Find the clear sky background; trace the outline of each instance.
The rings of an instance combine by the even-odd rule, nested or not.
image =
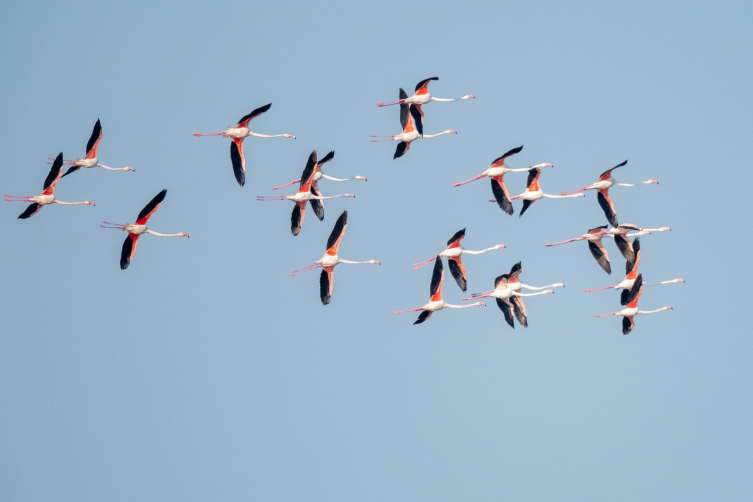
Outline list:
[[[47,207],[28,221],[16,220],[24,205],[0,203],[0,497],[3,501],[266,500],[749,500],[753,497],[750,296],[750,147],[753,128],[751,4],[747,2],[277,2],[29,2],[0,6],[0,137],[2,194],[37,195],[48,171],[47,157],[80,158],[97,117],[104,127],[98,158],[109,167],[134,166],[136,173],[87,169],[61,180],[56,195],[63,201],[94,200],[97,206]],[[624,261],[611,241],[612,276],[602,272],[583,243],[544,248],[606,222],[593,191],[581,199],[540,200],[521,218],[501,213],[485,180],[455,189],[452,184],[480,173],[500,154],[523,143],[512,167],[551,162],[540,178],[544,191],[554,194],[591,183],[605,170],[629,158],[615,174],[623,183],[658,178],[660,185],[611,189],[621,222],[674,230],[643,237],[641,271],[648,282],[682,277],[688,282],[646,289],[639,304],[644,311],[671,305],[675,310],[639,317],[630,336],[621,335],[621,319],[591,317],[620,309],[618,292],[583,293],[621,281]],[[492,289],[494,278],[522,260],[524,283],[536,286],[564,282],[555,294],[527,299],[530,328],[509,328],[492,300],[486,308],[436,312],[424,325],[413,326],[416,315],[390,313],[426,304],[432,267],[414,271],[410,264],[433,256],[462,227],[469,250],[505,243],[508,248],[465,258],[470,293]],[[327,201],[323,223],[309,211],[300,236],[290,235],[291,202],[257,202],[255,197],[299,176],[312,149],[337,152],[324,172],[337,177],[365,175],[369,182],[320,182],[325,196],[354,191],[356,198]],[[418,141],[403,158],[392,161],[395,143],[369,143],[369,135],[400,133],[398,108],[375,108],[432,75],[431,93],[446,98],[475,93],[477,100],[426,105],[425,133],[456,129],[459,134]],[[382,266],[338,266],[331,305],[319,302],[318,271],[288,278],[287,274],[320,258],[336,218],[346,208],[350,217],[339,255],[350,260],[380,259]],[[248,112],[271,101],[271,111],[252,122],[252,131],[265,134],[293,133],[298,139],[246,139],[247,183],[242,189],[233,178],[227,139],[192,137],[192,133],[223,130]],[[101,221],[129,222],[164,187],[168,197],[148,224],[159,233],[189,232],[191,239],[143,237],[127,272],[117,266],[125,233],[98,228]],[[513,194],[524,191],[526,174],[508,174],[507,184]],[[461,292],[448,277],[444,299],[460,304]]]

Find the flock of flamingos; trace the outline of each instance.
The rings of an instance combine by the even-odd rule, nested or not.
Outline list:
[[[638,271],[640,260],[640,236],[671,229],[667,227],[648,229],[625,223],[619,224],[615,206],[609,195],[611,186],[635,186],[643,184],[658,184],[657,179],[635,184],[620,183],[612,177],[613,170],[627,165],[626,161],[604,172],[595,183],[557,195],[544,194],[539,181],[543,168],[554,167],[549,162],[517,170],[508,166],[506,161],[522,150],[522,146],[512,149],[493,161],[488,169],[467,181],[456,183],[456,187],[484,178],[490,178],[493,199],[506,214],[514,214],[512,201],[522,200],[521,216],[540,198],[582,198],[586,190],[596,190],[598,202],[609,224],[591,229],[579,237],[545,245],[554,246],[585,240],[593,257],[606,273],[611,274],[611,263],[602,239],[611,238],[626,261],[626,277],[616,285],[603,288],[584,290],[588,292],[610,289],[621,290],[621,310],[595,317],[623,315],[623,335],[632,332],[635,315],[671,310],[671,306],[649,311],[638,310],[638,302],[644,286],[683,282],[680,278],[656,283],[644,283]],[[442,258],[446,258],[451,274],[462,291],[466,291],[466,272],[460,257],[464,254],[478,254],[505,247],[502,243],[480,251],[467,251],[459,242],[466,236],[463,228],[448,240],[446,249],[425,261],[414,264],[416,270],[434,261],[429,302],[421,307],[396,313],[421,311],[414,324],[424,323],[437,310],[486,306],[483,302],[460,305],[447,304],[442,297],[444,274]],[[100,167],[112,171],[134,171],[133,167],[113,168],[101,164],[97,156],[98,145],[102,138],[101,122],[97,120],[86,148],[86,157],[64,161],[62,152],[51,161],[52,167],[38,196],[6,196],[5,200],[31,203],[18,218],[25,219],[38,213],[43,206],[51,204],[74,205],[94,205],[93,201],[65,202],[55,199],[55,190],[60,179],[84,168]],[[319,160],[314,150],[310,155],[300,178],[272,190],[298,183],[300,188],[294,194],[268,197],[259,195],[258,200],[289,200],[295,203],[291,218],[291,230],[294,236],[298,235],[303,225],[307,201],[319,220],[324,218],[323,200],[341,197],[356,197],[351,193],[323,197],[318,185],[322,178],[333,181],[366,180],[363,176],[341,179],[328,176],[322,172],[322,166],[334,159],[334,150]],[[449,101],[475,99],[473,95],[450,99],[436,98],[429,93],[428,84],[439,77],[432,77],[418,82],[412,97],[400,88],[398,101],[379,103],[377,107],[399,105],[402,133],[373,140],[398,142],[393,160],[408,152],[413,141],[448,134],[457,134],[453,129],[431,135],[423,134],[424,111],[421,107],[432,101]],[[520,262],[494,280],[494,289],[461,300],[475,300],[493,296],[508,325],[514,328],[514,319],[527,328],[526,308],[521,297],[551,294],[553,287],[564,287],[561,283],[540,287],[531,287],[520,282],[522,267]],[[325,254],[311,265],[293,272],[291,276],[320,267],[320,299],[325,306],[330,302],[333,290],[333,271],[338,264],[381,264],[376,260],[357,262],[340,259],[338,252],[347,224],[347,211],[342,211],[327,242]],[[244,139],[249,136],[268,138],[280,137],[295,138],[292,134],[266,135],[250,132],[249,122],[267,112],[271,106],[271,102],[242,117],[236,126],[215,133],[196,133],[195,136],[220,136],[231,139],[230,156],[236,180],[242,187],[245,183],[246,164],[243,149]],[[141,210],[134,223],[103,223],[102,227],[122,230],[128,233],[122,248],[120,266],[124,271],[133,259],[140,236],[146,233],[166,237],[189,237],[187,233],[163,234],[147,229],[147,223],[163,201],[168,191],[162,190]],[[528,172],[527,189],[519,195],[510,196],[504,182],[504,175],[509,172]],[[72,166],[63,174],[63,164]],[[539,292],[521,293],[522,288]]]

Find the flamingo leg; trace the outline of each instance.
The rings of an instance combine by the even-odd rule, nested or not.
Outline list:
[[[452,186],[456,187],[475,181],[484,177],[483,175],[479,175],[467,180],[462,182],[456,183]]]
[[[592,292],[604,290],[611,289],[615,288],[615,286],[611,286],[607,287],[594,289],[584,289],[584,292]]]
[[[425,310],[421,307],[419,308],[403,311],[393,311],[393,314],[406,313],[418,311]]]
[[[307,271],[309,271],[315,268],[321,267],[321,264],[315,263],[311,265],[301,269],[295,271],[288,275],[290,276],[299,275],[297,274],[303,273]]]
[[[291,185],[295,183],[300,182],[300,178],[285,184],[277,187],[273,187],[271,190],[275,190]]]
[[[430,263],[434,260],[437,259],[437,255],[433,257],[424,261],[416,263],[413,264],[414,270],[416,270]]]

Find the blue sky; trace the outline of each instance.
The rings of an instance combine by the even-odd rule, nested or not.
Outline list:
[[[750,4],[739,2],[400,3],[300,2],[237,5],[205,3],[25,2],[0,7],[2,194],[35,195],[41,189],[50,156],[80,157],[97,117],[103,122],[99,159],[111,167],[134,166],[136,173],[86,169],[62,180],[55,194],[62,200],[94,200],[97,206],[47,207],[28,221],[16,220],[24,206],[2,202],[0,381],[0,500],[748,500],[753,496],[749,333],[750,238],[742,229],[751,208],[745,192],[752,180],[747,164],[752,126]],[[593,193],[579,199],[537,201],[522,218],[505,216],[493,203],[487,180],[454,189],[452,185],[483,171],[495,157],[523,143],[525,149],[508,163],[515,168],[551,161],[539,183],[548,194],[583,186],[626,158],[616,177],[625,183],[657,178],[661,184],[611,190],[621,221],[674,230],[641,238],[644,280],[686,279],[687,283],[645,289],[640,308],[675,307],[669,312],[637,317],[633,334],[622,337],[620,319],[591,317],[620,309],[618,292],[583,293],[582,289],[619,283],[624,262],[610,241],[613,275],[603,273],[582,243],[546,249],[543,244],[580,235],[605,221]],[[426,303],[432,267],[414,271],[410,265],[437,253],[460,228],[466,228],[465,248],[481,249],[503,242],[507,248],[465,258],[470,293],[491,289],[494,277],[523,261],[523,282],[536,286],[564,282],[555,294],[528,299],[529,328],[508,328],[496,306],[438,313],[418,327],[412,314],[390,314]],[[323,223],[309,213],[299,237],[290,235],[291,202],[257,202],[255,197],[299,176],[312,149],[337,152],[325,172],[334,177],[367,176],[369,182],[320,183],[324,196],[354,191],[356,198],[327,201]],[[418,141],[403,158],[392,161],[395,144],[369,143],[369,135],[400,133],[398,109],[374,107],[434,74],[431,92],[440,98],[476,94],[477,100],[426,105],[426,133],[456,128],[459,134]],[[353,261],[380,259],[382,267],[339,265],[331,305],[318,301],[318,272],[286,277],[321,256],[336,217],[347,208],[350,217],[340,256]],[[218,131],[270,101],[273,108],[251,124],[255,133],[294,133],[298,139],[246,139],[247,181],[242,189],[234,181],[226,139],[192,137],[195,132]],[[142,207],[164,187],[169,193],[149,227],[161,233],[189,232],[191,239],[142,238],[129,270],[117,266],[124,234],[99,228],[100,221],[132,222]],[[506,177],[511,193],[525,189],[525,173]],[[449,278],[444,299],[457,304],[462,293]]]

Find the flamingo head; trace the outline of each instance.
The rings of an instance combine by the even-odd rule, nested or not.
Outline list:
[[[185,233],[180,233],[179,235],[183,237],[185,237],[190,238],[189,234]]]
[[[449,134],[449,133],[453,133],[457,134],[457,131],[455,130],[447,130],[449,131],[445,131]]]
[[[658,180],[648,180],[647,184],[659,184]]]
[[[291,138],[296,139],[296,136],[291,134],[287,134],[287,132],[284,136],[288,138]]]
[[[554,287],[564,287],[566,286],[562,283],[557,283],[552,286]]]
[[[459,99],[467,100],[468,99],[476,99],[474,95],[466,95]]]
[[[347,193],[343,195],[345,196],[343,197],[350,197],[355,198],[355,195],[351,193]]]
[[[88,201],[84,201],[84,204],[95,206],[95,203],[92,201],[86,200]]]
[[[545,294],[554,294],[554,291],[551,289],[549,289],[544,291]]]
[[[664,227],[660,228],[660,231],[671,231],[671,228],[669,227]]]
[[[679,278],[672,281],[673,282],[678,283],[680,282],[685,283],[685,280],[681,278]]]
[[[506,248],[507,247],[503,244],[499,244],[495,246],[494,245],[494,249]]]
[[[126,171],[131,171],[135,172],[135,169],[133,167],[127,166],[123,169]]]
[[[360,180],[367,181],[367,178],[363,176],[356,176],[355,179]]]
[[[370,260],[369,263],[374,264],[382,265],[381,264],[379,261],[375,260]]]

